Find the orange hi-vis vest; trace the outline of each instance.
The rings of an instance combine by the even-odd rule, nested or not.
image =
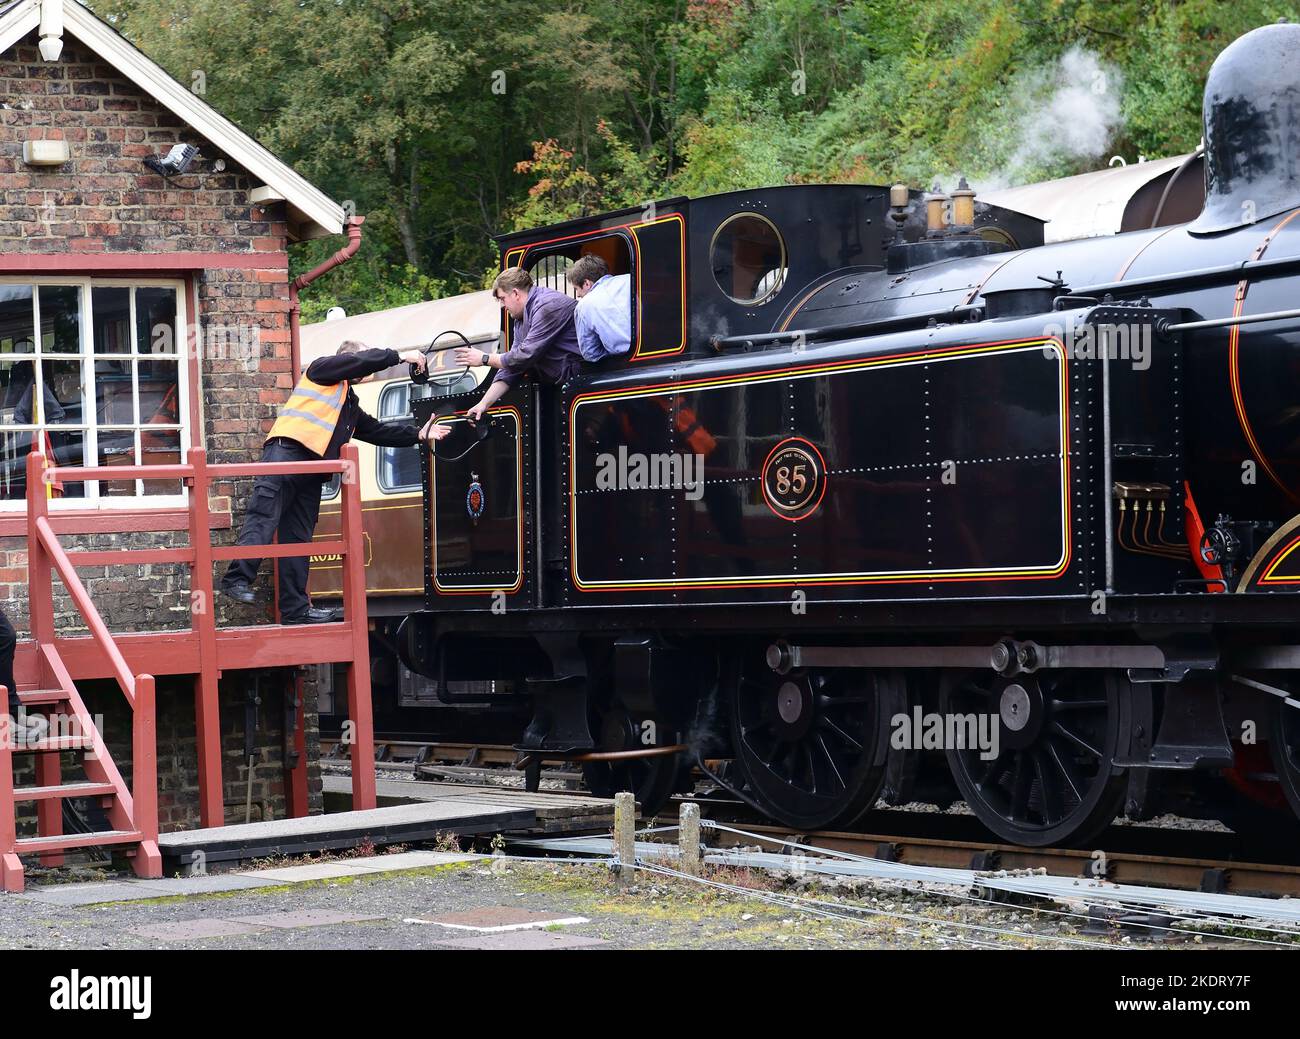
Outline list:
[[[350,385],[346,380],[335,385],[317,384],[304,375],[299,381],[291,396],[282,408],[267,438],[286,437],[295,440],[319,456],[325,455],[340,417]]]

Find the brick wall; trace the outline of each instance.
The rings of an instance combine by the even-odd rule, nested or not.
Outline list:
[[[40,61],[34,33],[0,59],[0,254],[121,253],[163,254],[180,252],[282,254],[288,245],[282,206],[254,209],[246,198],[258,181],[70,36],[57,63]],[[287,272],[281,263],[270,269],[208,269],[187,274],[194,292],[185,298],[191,326],[256,330],[258,355],[246,359],[223,348],[200,352],[201,424],[203,442],[213,462],[255,460],[276,408],[292,387]],[[188,573],[186,567],[154,566],[91,568],[81,574],[112,630],[156,630],[188,626]],[[159,696],[160,777],[168,804],[163,817],[173,824],[192,823],[193,699],[186,679],[178,692]],[[20,635],[27,633],[25,544],[20,538],[0,538],[0,594]],[[173,188],[140,161],[182,142],[198,145],[201,158],[180,182],[198,189]],[[186,544],[185,534],[129,534],[64,538],[69,547],[159,547]],[[53,169],[32,169],[22,163],[22,141],[38,137],[68,141],[72,161]],[[228,691],[244,679],[233,674],[222,681],[222,743],[234,754],[243,744],[243,714]],[[214,488],[213,508],[233,509],[237,525],[250,483]],[[260,792],[273,815],[284,814],[279,770],[268,765]],[[58,631],[85,630],[64,595],[55,594]],[[278,707],[264,718],[265,751],[278,755],[281,721]],[[245,771],[231,760],[224,773],[228,789]],[[308,736],[315,739],[315,699],[311,697]],[[224,173],[212,172],[210,162],[219,156],[227,161]],[[312,754],[312,777],[319,806],[319,777]],[[215,535],[217,543],[233,541],[233,530]],[[256,615],[243,610],[233,618],[244,624]]]

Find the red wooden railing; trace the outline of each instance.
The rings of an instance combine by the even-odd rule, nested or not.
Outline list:
[[[108,799],[113,828],[139,836],[134,865],[140,875],[159,876],[154,676],[133,671],[76,572],[78,567],[170,563],[190,566],[191,623],[188,633],[167,631],[167,640],[188,636],[198,648],[195,684],[200,776],[200,813],[204,826],[222,825],[224,810],[217,684],[221,666],[215,618],[213,563],[244,558],[281,558],[320,554],[336,554],[343,558],[345,619],[330,630],[341,631],[347,642],[349,711],[352,724],[353,806],[358,809],[376,806],[362,523],[357,449],[347,444],[340,460],[208,465],[203,449],[191,449],[185,463],[176,465],[51,468],[39,452],[27,456],[28,587],[32,638],[39,650],[39,683],[46,693],[22,694],[34,703],[63,702],[89,741],[85,772]],[[92,551],[63,549],[49,521],[48,485],[122,479],[181,480],[189,487],[189,546],[181,548]],[[210,540],[208,493],[212,482],[263,475],[342,474],[342,531],[340,539],[315,543],[213,547]],[[58,574],[133,712],[133,778],[128,791],[59,654],[53,606],[53,576]],[[17,855],[24,843],[15,839],[15,798],[10,741],[0,737],[0,845],[6,890],[22,885]],[[57,865],[65,848],[79,846],[73,836],[57,842],[63,820],[58,793],[30,797],[37,800],[43,862]],[[37,780],[42,791],[60,788],[60,758],[55,745],[36,756]],[[272,639],[285,629],[258,627],[261,638]]]

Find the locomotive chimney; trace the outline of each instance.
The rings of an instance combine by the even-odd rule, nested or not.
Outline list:
[[[1208,234],[1248,225],[1300,205],[1300,63],[1300,26],[1282,22],[1253,30],[1234,41],[1216,59],[1207,78],[1203,108],[1205,149],[1204,168],[1206,195],[1202,213],[1187,229],[1194,234]]]

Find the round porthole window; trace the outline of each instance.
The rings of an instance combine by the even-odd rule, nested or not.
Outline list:
[[[775,225],[765,217],[750,213],[732,215],[720,225],[714,235],[710,251],[710,264],[717,285],[730,300],[743,305],[763,304],[776,296],[782,287],[787,275],[785,242]]]

